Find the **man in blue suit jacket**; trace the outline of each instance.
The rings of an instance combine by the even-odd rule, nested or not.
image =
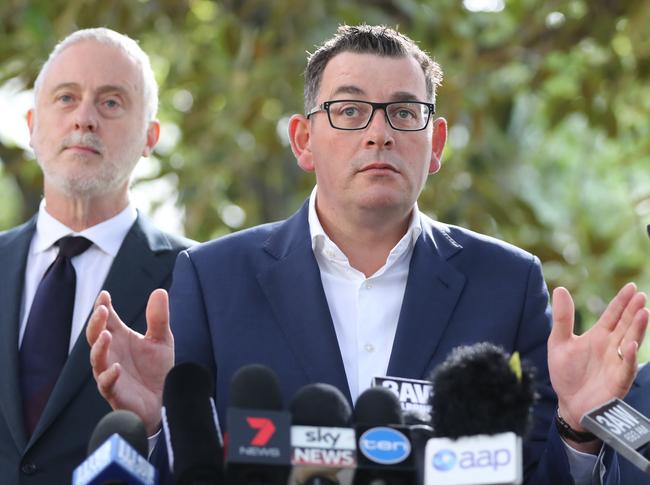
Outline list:
[[[73,33],[56,47],[40,72],[35,85],[35,107],[27,114],[32,146],[44,174],[44,198],[37,214],[27,223],[0,234],[0,389],[0,482],[7,485],[20,484],[49,485],[70,483],[73,471],[85,458],[89,438],[99,420],[111,409],[98,392],[89,363],[89,346],[81,334],[99,290],[104,289],[111,293],[114,305],[134,329],[141,332],[146,330],[145,309],[148,296],[156,288],[169,287],[176,254],[189,243],[165,233],[155,227],[129,203],[129,178],[134,167],[142,155],[147,156],[157,142],[159,125],[155,117],[157,105],[157,86],[147,57],[134,40],[108,29],[88,29]],[[42,319],[30,319],[39,284],[54,260],[58,260],[58,241],[69,235],[84,237],[91,243],[84,253],[70,258],[76,278],[73,316],[62,332],[56,332],[64,339],[61,354],[65,361],[41,412],[35,420],[27,420],[25,410],[35,402],[21,393],[26,372],[23,362],[51,351],[55,344],[35,328],[33,346],[24,344],[32,323],[50,325],[55,308]]]
[[[524,453],[526,479],[536,483],[564,483],[581,474],[567,459],[566,451],[579,456],[578,450],[597,453],[601,443],[580,434],[579,419],[583,411],[609,397],[626,391],[636,366],[636,349],[648,318],[640,310],[645,300],[631,284],[622,289],[596,326],[582,338],[573,336],[573,306],[566,289],[556,289],[553,311],[557,322],[551,333],[550,309],[538,259],[506,243],[462,229],[435,222],[419,211],[416,202],[428,175],[438,171],[446,138],[446,120],[434,117],[435,91],[442,78],[440,68],[408,38],[386,27],[344,27],[310,57],[306,73],[305,114],[292,116],[289,127],[290,144],[302,170],[315,172],[317,185],[305,205],[287,221],[260,226],[208,243],[179,254],[171,292],[171,336],[164,291],[155,292],[150,299],[149,338],[139,341],[125,329],[104,292],[100,297],[86,335],[93,348],[90,356],[100,391],[114,407],[131,409],[143,416],[151,433],[159,427],[162,379],[173,363],[172,344],[175,340],[176,361],[195,360],[215,373],[218,410],[223,423],[231,376],[239,367],[254,362],[266,364],[278,374],[287,401],[304,384],[323,381],[339,387],[352,403],[376,375],[423,378],[458,345],[491,340],[509,351],[517,351],[536,366],[540,400],[535,409],[535,424]],[[553,423],[557,409],[573,432],[574,441],[562,442]],[[145,350],[158,353],[155,367],[140,360],[140,370],[129,364]],[[559,399],[558,403],[550,386],[546,344],[550,334],[549,366]],[[590,479],[596,455],[582,471]]]
[[[640,369],[625,400],[626,402],[646,416],[650,416],[650,366],[646,362]],[[630,483],[637,484],[650,483],[650,477],[624,458],[619,458],[621,483],[625,484]],[[648,236],[650,237],[650,224],[647,227]]]

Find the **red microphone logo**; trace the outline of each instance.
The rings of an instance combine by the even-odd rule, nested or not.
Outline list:
[[[271,419],[260,417],[247,417],[246,419],[249,426],[253,429],[258,430],[257,434],[253,438],[250,443],[252,446],[265,446],[276,431],[276,428]]]

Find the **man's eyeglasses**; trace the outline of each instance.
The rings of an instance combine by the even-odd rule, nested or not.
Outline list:
[[[393,129],[400,131],[418,131],[423,130],[427,127],[430,117],[435,111],[435,104],[416,101],[403,101],[383,103],[379,103],[356,100],[337,100],[325,102],[315,107],[306,114],[307,118],[320,111],[326,111],[332,128],[343,130],[361,130],[367,127],[377,109],[383,109],[389,124]]]

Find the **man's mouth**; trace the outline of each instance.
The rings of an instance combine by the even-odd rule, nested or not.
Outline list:
[[[368,164],[362,166],[359,172],[378,171],[390,171],[395,173],[399,173],[399,170],[393,165],[388,163],[380,162],[377,162]]]
[[[64,150],[71,150],[89,153],[96,154],[100,154],[99,150],[95,148],[90,146],[84,145],[74,144],[76,145],[70,145],[65,147]]]

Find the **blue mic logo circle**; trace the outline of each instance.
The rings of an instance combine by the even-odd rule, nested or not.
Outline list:
[[[442,449],[433,456],[432,463],[435,469],[445,472],[450,470],[456,465],[457,461],[457,457],[455,453],[451,450],[447,449]]]
[[[365,457],[374,462],[381,464],[390,465],[399,463],[403,461],[410,455],[411,449],[411,445],[407,437],[402,433],[394,429],[386,427],[376,427],[370,429],[363,433],[359,439],[359,449]]]

